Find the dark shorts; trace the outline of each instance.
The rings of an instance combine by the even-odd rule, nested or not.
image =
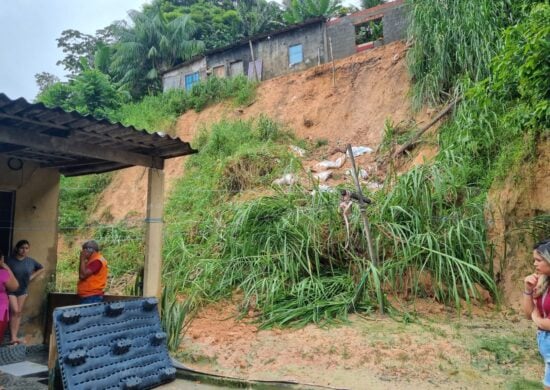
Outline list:
[[[19,297],[19,296],[28,295],[28,291],[26,290],[19,291],[21,290],[17,290],[13,292],[8,292],[8,295]]]
[[[89,304],[94,303],[103,302],[104,298],[103,295],[94,295],[96,296],[80,297],[80,304]]]

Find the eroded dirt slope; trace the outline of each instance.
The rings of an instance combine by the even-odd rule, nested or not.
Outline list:
[[[263,82],[259,88],[255,102],[248,107],[237,108],[228,103],[213,105],[198,113],[191,111],[181,116],[177,124],[176,135],[187,141],[191,141],[198,130],[222,119],[254,118],[264,114],[289,127],[301,138],[328,141],[328,150],[344,146],[348,143],[367,146],[376,149],[382,140],[385,119],[390,119],[396,124],[415,121],[420,125],[429,119],[429,114],[424,111],[417,114],[412,114],[408,97],[409,81],[405,61],[405,45],[402,41],[391,44],[335,62],[334,80],[331,64],[326,64],[302,72],[280,77]],[[129,215],[141,219],[145,214],[146,181],[145,168],[136,167],[119,172],[103,196],[93,217],[103,220],[117,221]],[[166,169],[167,196],[174,180],[182,175],[185,157],[169,160]],[[375,156],[371,155],[359,161],[365,165],[374,160]]]

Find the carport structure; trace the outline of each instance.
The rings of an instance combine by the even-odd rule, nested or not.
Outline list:
[[[44,264],[48,275],[54,273],[57,260],[57,223],[60,175],[75,176],[108,172],[134,166],[146,167],[148,171],[146,223],[146,248],[143,292],[145,296],[158,296],[160,292],[162,236],[163,222],[164,164],[166,159],[197,153],[186,141],[161,133],[150,133],[107,121],[56,108],[49,108],[40,103],[32,104],[23,99],[12,100],[0,92],[0,248],[5,252],[11,247],[13,242],[23,238],[28,239],[32,245],[32,255]],[[48,277],[32,287],[43,291],[37,296],[45,296]]]

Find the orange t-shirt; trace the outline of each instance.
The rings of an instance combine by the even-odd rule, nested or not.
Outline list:
[[[108,269],[107,262],[99,252],[95,252],[88,260],[88,263],[91,263],[96,260],[100,261],[102,265],[98,272],[95,273],[83,280],[79,280],[77,286],[77,294],[81,297],[85,297],[98,295],[102,295],[107,283]]]

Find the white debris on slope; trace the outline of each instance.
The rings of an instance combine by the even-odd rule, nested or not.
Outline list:
[[[289,173],[282,176],[282,177],[273,181],[273,184],[282,186],[283,185],[292,185],[296,183],[297,179],[295,175],[291,173]]]
[[[338,158],[334,161],[329,160],[325,160],[320,162],[315,165],[316,168],[325,169],[337,169],[341,168],[344,164],[346,160],[346,154],[343,154],[342,156]]]

